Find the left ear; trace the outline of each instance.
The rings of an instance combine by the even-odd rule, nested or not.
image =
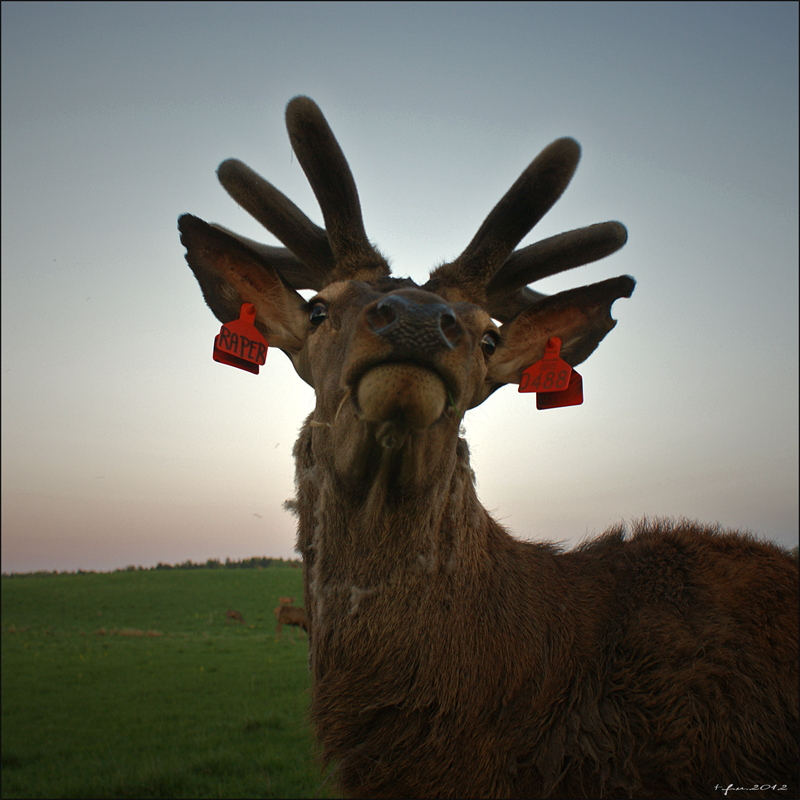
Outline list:
[[[238,318],[243,303],[252,303],[256,309],[255,323],[270,345],[285,350],[294,361],[304,344],[308,328],[307,304],[303,298],[274,267],[269,258],[246,245],[234,235],[187,214],[179,218],[181,241],[187,249],[186,258],[200,285],[206,302],[220,321],[226,323]]]
[[[486,379],[486,396],[503,384],[520,382],[521,373],[529,366],[543,357],[546,343],[551,336],[561,338],[560,357],[572,366],[578,365],[592,353],[604,337],[616,324],[610,313],[613,302],[617,299],[630,297],[636,283],[629,275],[616,278],[545,297],[500,328],[501,344],[491,359]]]

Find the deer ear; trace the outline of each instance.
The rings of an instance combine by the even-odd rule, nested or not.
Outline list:
[[[616,323],[609,312],[615,299],[631,296],[635,281],[627,275],[616,278],[543,298],[501,327],[501,345],[492,357],[486,379],[488,393],[504,383],[519,383],[521,374],[527,367],[542,358],[548,338],[557,337],[562,341],[560,356],[572,366],[576,366],[587,358]]]
[[[181,235],[181,241],[187,250],[186,259],[200,285],[206,302],[218,319],[224,323],[238,319],[242,303],[252,303],[256,309],[255,323],[266,338],[269,345],[285,350],[293,359],[303,346],[308,326],[307,303],[276,270],[264,254],[248,247],[236,237],[193,216],[187,214],[180,217],[178,225]]]

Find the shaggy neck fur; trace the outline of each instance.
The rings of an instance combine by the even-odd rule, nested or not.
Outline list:
[[[683,524],[641,524],[629,539],[620,527],[571,552],[515,540],[482,508],[476,496],[466,445],[446,418],[397,450],[377,449],[368,426],[349,419],[340,428],[307,423],[296,445],[298,544],[304,560],[305,601],[310,623],[311,714],[324,762],[336,761],[336,782],[351,797],[601,797],[701,797],[723,773],[790,775],[797,762],[796,563],[775,547],[735,534]],[[734,619],[726,593],[749,600]],[[703,755],[697,758],[697,735],[702,729]]]
[[[314,678],[311,708],[325,759],[337,759],[339,774],[370,775],[370,788],[385,783],[389,795],[410,786],[386,755],[400,723],[420,751],[418,780],[442,780],[441,793],[457,790],[451,771],[438,769],[442,759],[460,760],[465,752],[493,752],[492,759],[503,764],[487,765],[487,796],[510,792],[518,763],[530,758],[529,744],[500,752],[486,744],[497,735],[513,738],[530,706],[531,675],[543,694],[557,693],[567,664],[535,664],[527,655],[551,650],[565,658],[579,621],[564,614],[556,631],[541,617],[534,626],[497,612],[516,606],[522,594],[541,603],[554,602],[553,589],[560,586],[553,550],[546,545],[524,545],[512,539],[478,502],[466,442],[456,434],[457,421],[445,419],[396,451],[377,448],[366,423],[339,429],[307,423],[295,447],[299,544],[304,557],[306,609],[310,612],[310,663]],[[345,780],[350,794],[358,795],[357,781]],[[470,661],[453,658],[453,652],[471,652]],[[454,723],[459,735],[439,735]],[[547,743],[539,751],[547,758]]]
[[[457,420],[445,417],[431,430],[408,436],[398,449],[383,448],[376,440],[375,425],[352,419],[336,427],[306,424],[295,448],[302,551],[310,551],[313,565],[307,577],[312,589],[316,620],[324,628],[325,607],[346,597],[348,617],[356,618],[363,609],[359,599],[387,592],[408,591],[408,587],[429,584],[437,576],[451,576],[465,568],[481,570],[487,566],[487,529],[492,523],[477,498],[466,442],[457,435]]]

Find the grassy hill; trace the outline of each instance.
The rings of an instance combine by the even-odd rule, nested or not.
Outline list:
[[[2,797],[315,797],[324,779],[315,760],[313,740],[306,718],[309,684],[305,635],[284,627],[281,641],[276,643],[274,610],[279,596],[292,595],[302,604],[301,570],[285,565],[258,569],[184,569],[72,574],[35,574],[2,578]],[[245,624],[225,624],[228,609],[241,611]],[[327,783],[317,796],[333,796]]]

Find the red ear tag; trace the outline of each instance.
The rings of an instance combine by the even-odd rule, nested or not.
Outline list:
[[[258,375],[260,366],[264,364],[267,356],[268,344],[266,340],[254,325],[256,311],[254,305],[245,302],[241,309],[239,319],[222,325],[219,335],[215,337],[213,356],[215,361],[242,369]]]
[[[562,341],[557,337],[551,337],[546,344],[544,356],[522,372],[518,392],[523,393],[537,392],[537,408],[542,409],[581,404],[583,400],[582,385],[582,378],[572,367],[559,356]]]
[[[521,376],[518,392],[540,392],[555,393],[567,390],[573,368],[559,357],[561,341],[558,337],[551,337],[546,343],[544,357],[524,370]]]
[[[582,377],[576,370],[572,369],[569,381],[567,388],[561,391],[549,392],[539,392],[536,399],[537,405],[537,409],[541,410],[546,409],[583,404]]]

